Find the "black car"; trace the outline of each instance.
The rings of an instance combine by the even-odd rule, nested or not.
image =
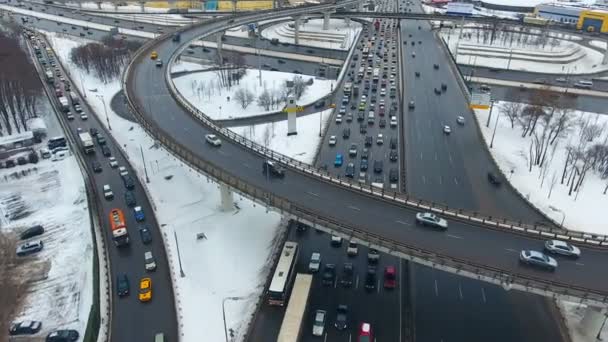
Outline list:
[[[372,146],[373,142],[373,138],[370,136],[366,136],[365,139],[365,146]]]
[[[125,175],[127,176],[122,177],[124,186],[128,189],[130,190],[134,189],[135,183],[133,179],[130,175]]]
[[[399,178],[398,171],[396,168],[391,168],[389,172],[389,181],[392,183],[397,183]]]
[[[330,286],[334,284],[335,278],[335,265],[333,264],[326,264],[323,273],[322,278],[322,282],[324,286]]]
[[[435,69],[439,69],[439,65],[438,64],[434,64],[433,67]]]
[[[79,335],[78,331],[70,329],[63,329],[61,330],[56,330],[48,334],[46,338],[46,342],[70,342],[77,341],[79,337]]]
[[[382,128],[386,127],[386,119],[383,118],[379,120],[379,127]]]
[[[361,123],[360,126],[360,133],[362,134],[366,134],[367,132],[367,125],[363,123]]]
[[[42,324],[40,321],[21,321],[12,323],[9,329],[9,333],[11,336],[22,335],[30,335],[35,334],[41,330]]]
[[[361,159],[367,159],[365,160],[369,159],[369,150],[367,148],[363,148],[362,152],[361,153]]]
[[[133,192],[131,191],[126,191],[124,197],[125,197],[125,201],[128,207],[134,207],[136,204],[136,198]]]
[[[27,229],[20,234],[20,239],[23,240],[31,238],[43,234],[45,230],[44,230],[43,226],[39,225],[35,225]]]
[[[342,305],[338,305],[337,309],[336,320],[334,326],[339,330],[344,330],[347,328],[348,324],[348,309],[347,305],[341,304]]]
[[[368,159],[361,159],[360,166],[360,170],[364,172],[367,171],[369,162],[368,163]]]
[[[487,177],[489,182],[494,185],[497,186],[501,185],[501,181],[498,176],[491,172],[488,172]]]
[[[143,244],[149,244],[152,240],[152,234],[148,226],[142,226],[139,229],[139,233]]]
[[[101,149],[103,156],[108,157],[112,156],[110,148],[106,145],[102,145],[101,148]]]
[[[342,274],[340,278],[340,282],[342,286],[347,287],[348,287],[352,286],[354,278],[354,267],[352,263],[345,263],[344,266]]]
[[[376,268],[371,266],[369,266],[367,271],[365,279],[365,289],[369,291],[374,290],[376,287],[377,280],[376,279]]]
[[[91,135],[92,136],[94,137],[99,133],[97,129],[92,127],[89,130],[89,131]]]
[[[398,154],[396,150],[391,150],[389,153],[389,160],[392,162],[396,162],[398,159]]]
[[[438,95],[441,94],[441,90],[438,88],[434,88],[434,93]]]
[[[390,140],[390,144],[389,142],[390,148],[391,149],[396,149],[397,147],[397,145],[398,141],[396,137],[391,137]]]
[[[325,106],[325,101],[323,100],[319,100],[321,101],[316,102],[314,106],[316,108],[321,108]]]
[[[92,161],[91,165],[93,170],[95,173],[99,173],[102,172],[102,168],[101,164],[97,161]]]
[[[349,178],[354,178],[354,164],[349,162],[345,170],[345,176]]]
[[[345,128],[344,130],[343,128],[343,137],[344,139],[348,139],[350,136],[350,130],[349,128]]]
[[[128,295],[130,290],[129,281],[127,275],[123,273],[122,273],[118,275],[117,276],[117,292],[120,297]]]
[[[104,146],[102,145],[106,145],[106,139],[100,134],[99,133],[96,137],[97,141],[98,144]]]
[[[362,112],[358,112],[357,121],[359,121],[359,122],[364,120],[365,118],[364,113]]]
[[[377,173],[382,173],[383,169],[383,162],[380,160],[375,160],[374,163],[374,172]]]
[[[284,177],[285,173],[285,170],[278,164],[275,161],[267,160],[263,162],[263,173],[269,176],[272,176],[280,178]]]
[[[441,86],[442,91],[446,91],[447,89],[447,85],[446,83],[442,83]]]

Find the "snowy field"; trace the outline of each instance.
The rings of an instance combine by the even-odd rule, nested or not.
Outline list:
[[[593,40],[588,43],[593,46],[598,48],[603,49],[605,50],[607,47],[607,43],[605,41]]]
[[[312,46],[331,49],[348,50],[353,43],[362,28],[360,23],[351,20],[349,26],[344,19],[330,19],[329,30],[323,30],[323,19],[311,19],[306,23],[302,22],[300,26],[300,45]],[[265,38],[270,40],[275,38],[282,42],[295,44],[295,30],[287,25],[293,25],[294,21],[287,21],[289,22],[279,23],[266,28],[262,31],[261,35]],[[310,37],[306,38],[308,34]]]
[[[608,235],[608,217],[600,215],[608,206],[608,196],[607,192],[608,180],[600,178],[599,172],[589,168],[578,190],[569,195],[570,189],[568,182],[573,178],[574,189],[580,178],[575,173],[590,167],[595,155],[585,158],[584,152],[596,147],[601,154],[601,148],[593,145],[602,145],[608,150],[608,129],[608,116],[599,114],[576,111],[557,111],[547,126],[540,118],[533,135],[522,138],[522,125],[516,121],[513,130],[508,114],[509,103],[499,102],[494,105],[490,127],[485,126],[489,110],[475,110],[486,142],[490,143],[496,118],[499,117],[492,153],[504,174],[508,176],[512,185],[516,188],[536,206],[558,223],[564,220],[564,226],[569,229]],[[536,159],[536,155],[545,155],[543,167],[533,165],[529,172],[529,161]],[[547,141],[551,140],[551,131],[555,135],[557,127],[561,125],[562,131],[551,146]],[[569,162],[564,174],[564,169],[567,158]],[[575,154],[580,157],[573,163]],[[572,151],[569,159],[568,148]],[[527,118],[520,118],[525,123]],[[540,148],[543,152],[537,153]]]
[[[484,35],[487,31],[465,29],[463,36],[459,41],[458,37],[460,29],[442,30],[442,36],[450,48],[452,55],[458,51],[457,60],[459,64],[483,66],[513,70],[519,70],[531,72],[556,73],[574,73],[578,74],[593,73],[608,70],[608,65],[602,65],[603,54],[595,50],[566,40],[550,38],[544,46],[535,43],[536,36],[505,33],[497,38],[493,44],[485,44]]]
[[[185,277],[175,276],[178,305],[184,342],[224,341],[221,300],[228,297],[237,297],[241,299],[226,301],[226,317],[228,329],[235,329],[237,337],[244,333],[245,326],[254,309],[254,304],[260,294],[269,269],[268,257],[276,246],[275,238],[279,232],[280,216],[248,200],[235,195],[235,211],[220,212],[218,185],[183,165],[162,148],[155,147],[154,142],[138,125],[120,118],[108,106],[108,113],[113,128],[112,132],[128,154],[140,178],[143,174],[140,146],[145,150],[150,183],[142,182],[147,188],[152,197],[152,202],[163,233],[165,244],[174,270],[178,269],[177,253],[174,234],[177,234]],[[108,101],[121,87],[117,81],[106,84],[82,72],[89,96],[87,100],[98,115],[104,112],[103,104],[97,96],[90,96],[93,89]],[[58,57],[72,70],[76,70],[67,57],[71,48],[83,42],[74,38],[65,39],[51,33]],[[294,157],[312,154],[312,150],[299,149],[292,151]],[[197,233],[204,233],[206,239],[196,240]],[[308,148],[314,148],[313,144],[307,143]],[[166,176],[173,176],[169,181]]]
[[[312,164],[317,147],[321,140],[319,134],[320,126],[324,129],[333,109],[329,109],[322,112],[308,115],[298,118],[296,122],[297,135],[287,136],[287,120],[274,123],[267,123],[250,126],[230,127],[232,131],[268,148],[306,163]]]
[[[25,228],[38,224],[42,225],[46,231],[40,237],[44,245],[43,250],[31,258],[29,262],[23,264],[30,272],[32,283],[21,311],[13,320],[38,320],[42,322],[42,331],[36,336],[46,336],[51,330],[67,328],[77,330],[83,337],[92,303],[93,280],[92,269],[93,247],[91,233],[91,226],[84,184],[79,167],[74,157],[70,156],[62,161],[53,162],[49,159],[42,159],[36,164],[28,164],[9,169],[0,169],[0,229],[19,233]],[[21,218],[10,219],[19,209],[25,211]],[[12,173],[27,171],[26,176],[16,177]]]
[[[194,62],[186,61],[186,57],[181,57],[180,60],[171,65],[171,73],[183,72],[190,71],[202,71],[210,68],[214,66],[210,65],[202,65],[204,64]]]
[[[278,99],[285,89],[285,81],[293,79],[295,75],[290,73],[261,70],[262,82],[260,86],[258,70],[248,69],[238,84],[234,85],[230,88],[220,86],[220,76],[218,72],[202,72],[172,79],[178,90],[182,94],[197,108],[213,119],[226,119],[246,117],[275,112],[284,108],[285,102],[276,100],[275,106],[271,106],[267,109],[258,104],[259,95],[267,89],[270,94],[275,94]],[[302,75],[303,81],[314,80],[313,85],[307,87],[301,98],[295,102],[299,105],[308,105],[327,95],[331,91],[334,81],[316,78],[312,76]],[[247,90],[255,98],[245,109],[237,99],[236,93],[242,90]]]

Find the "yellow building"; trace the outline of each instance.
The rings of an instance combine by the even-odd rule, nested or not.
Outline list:
[[[586,31],[591,32],[608,32],[608,12],[600,10],[583,10],[580,14],[579,19],[577,23],[577,29]]]
[[[273,1],[236,1],[237,11],[242,10],[256,10],[273,9]],[[217,11],[234,11],[234,1],[217,1]]]

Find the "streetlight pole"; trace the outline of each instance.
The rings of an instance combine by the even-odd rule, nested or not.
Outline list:
[[[147,168],[146,165],[143,150],[143,148],[140,144],[140,150],[142,158],[142,162],[144,166],[145,177],[146,179],[146,183],[150,183],[150,180],[147,172]]]
[[[500,115],[500,111],[497,115],[493,132],[490,145],[490,148],[493,148],[493,144],[497,127]]]
[[[103,95],[96,95],[96,97],[100,98],[103,104],[104,108],[104,110],[108,127],[108,128],[111,132],[112,129],[110,123],[109,117],[107,111],[107,107]]]
[[[605,325],[607,320],[608,320],[608,312],[605,316],[604,320],[597,334],[596,339],[598,341],[603,341],[603,339],[601,337],[601,333]]]
[[[493,107],[494,101],[492,100],[490,100],[490,106],[488,118],[486,123],[486,127],[489,127],[490,122],[492,114]]]
[[[185,273],[184,273],[182,265],[181,258],[178,241],[176,232],[174,229],[174,235],[176,246],[178,258],[178,260],[180,271],[180,275],[182,278],[185,277]]]
[[[323,111],[322,111],[318,113],[320,114],[319,128],[319,137],[323,136],[322,135],[322,123]]]
[[[236,301],[237,300],[241,300],[245,298],[245,297],[240,296],[238,297],[226,297],[222,299],[222,313],[223,321],[225,336],[225,341],[228,342],[228,334],[226,321],[225,306],[225,302],[228,300]]]

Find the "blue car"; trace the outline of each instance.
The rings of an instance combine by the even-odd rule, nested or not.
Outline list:
[[[134,207],[134,213],[136,221],[144,221],[145,217],[143,210],[140,205],[136,207]]]
[[[338,167],[342,166],[343,162],[343,155],[341,154],[336,154],[335,162],[334,163],[335,167]]]

